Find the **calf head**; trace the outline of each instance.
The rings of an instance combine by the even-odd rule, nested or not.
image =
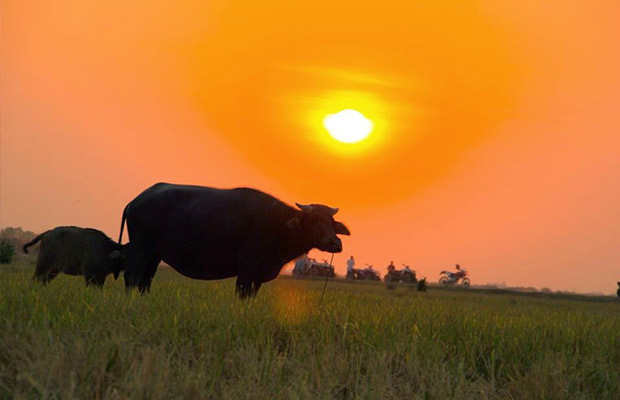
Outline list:
[[[342,251],[342,243],[340,239],[337,235],[350,235],[349,231],[343,223],[334,220],[333,216],[338,212],[338,209],[318,204],[304,205],[296,203],[297,207],[302,211],[299,222],[300,226],[307,240],[316,248],[322,251],[337,253]]]

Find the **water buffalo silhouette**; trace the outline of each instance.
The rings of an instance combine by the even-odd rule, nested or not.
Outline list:
[[[345,225],[333,219],[338,209],[318,204],[303,205],[298,203],[296,209],[261,191],[249,188],[219,189],[207,187],[159,183],[145,190],[125,207],[121,223],[119,244],[122,240],[123,228],[126,220],[129,237],[125,275],[125,284],[128,291],[137,286],[142,293],[149,290],[160,261],[164,261],[181,274],[194,279],[213,280],[237,276],[236,291],[239,297],[255,296],[262,283],[275,279],[285,264],[314,248],[330,252],[342,252],[342,243],[337,234],[351,235]]]
[[[87,285],[96,285],[100,287],[104,285],[107,275],[113,273],[116,279],[123,268],[122,264],[124,257],[122,253],[122,247],[99,230],[72,226],[61,226],[47,231],[39,235],[23,246],[23,251],[27,253],[29,247],[40,241],[40,247],[33,279],[45,284],[54,279],[60,272],[70,275],[83,275]]]

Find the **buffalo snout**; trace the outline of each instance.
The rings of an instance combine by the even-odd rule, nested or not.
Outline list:
[[[338,237],[334,237],[328,240],[327,240],[320,250],[333,253],[338,253],[342,252],[342,242]]]

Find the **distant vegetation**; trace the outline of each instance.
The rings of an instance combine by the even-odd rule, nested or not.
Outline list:
[[[15,249],[12,243],[8,239],[0,237],[0,264],[10,264],[12,261],[15,254]]]
[[[21,252],[22,246],[26,243],[32,240],[37,235],[31,231],[25,231],[19,227],[16,228],[12,227],[6,227],[1,229],[0,230],[0,239],[6,239],[13,247],[16,252]]]
[[[29,231],[25,231],[20,228],[7,227],[0,230],[0,264],[10,264],[18,252],[20,252],[23,245],[33,239],[37,235],[33,232]]]
[[[18,268],[0,267],[0,398],[205,399],[617,399],[620,376],[620,304],[612,297],[591,298],[576,296],[561,298],[536,294],[436,288],[423,292],[401,288],[388,292],[384,284],[329,282],[322,306],[318,306],[323,281],[282,278],[265,285],[256,299],[240,302],[234,295],[234,281],[203,282],[188,279],[163,267],[157,275],[151,295],[125,294],[122,281],[112,282],[102,290],[85,288],[82,279],[61,275],[47,288],[30,283],[33,266],[27,258],[21,259]]]

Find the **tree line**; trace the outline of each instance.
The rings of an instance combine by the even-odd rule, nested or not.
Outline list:
[[[36,237],[36,235],[33,231],[24,230],[20,227],[7,227],[0,230],[0,264],[9,264],[12,260],[14,256],[24,244],[30,241]],[[38,245],[36,249],[38,251]]]

